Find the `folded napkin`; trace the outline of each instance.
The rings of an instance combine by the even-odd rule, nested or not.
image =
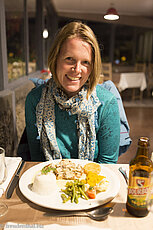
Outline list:
[[[20,163],[22,159],[21,157],[5,157],[5,160],[7,168],[7,177],[4,183],[0,185],[0,198],[6,190],[7,187],[11,179]]]
[[[57,224],[44,225],[38,224],[21,224],[9,222],[5,224],[4,229],[5,230],[7,229],[20,230],[20,229],[25,230],[29,229],[34,230],[43,230],[41,229],[46,230],[81,230],[79,229],[88,230],[112,230],[109,228],[99,228],[92,226],[83,225],[71,226],[73,225],[69,226],[70,225],[65,226]]]

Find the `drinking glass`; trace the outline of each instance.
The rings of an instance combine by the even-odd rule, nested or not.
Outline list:
[[[146,200],[147,204],[147,209],[152,212],[153,212],[153,172],[151,172],[151,181],[149,189],[147,195],[147,202]]]
[[[3,190],[2,185],[5,181],[7,177],[7,169],[5,161],[5,151],[1,146],[0,148],[0,190]],[[0,201],[0,216],[1,216],[5,215],[8,209],[7,205],[4,203]]]

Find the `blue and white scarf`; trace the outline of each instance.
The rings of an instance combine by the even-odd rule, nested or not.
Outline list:
[[[57,86],[52,77],[43,89],[40,101],[37,106],[36,111],[36,116],[38,132],[40,137],[40,141],[46,160],[57,159],[62,158],[62,154],[59,149],[56,138],[55,117],[55,103],[57,103],[61,110],[66,110],[70,115],[77,114],[78,116],[78,120],[77,125],[79,142],[78,147],[78,159],[83,159],[94,160],[95,146],[96,137],[95,124],[95,118],[97,109],[101,103],[100,102],[96,94],[96,88],[90,95],[87,101],[87,87],[88,86],[84,85],[80,92],[76,95],[70,98],[68,98],[66,94],[59,88]]]

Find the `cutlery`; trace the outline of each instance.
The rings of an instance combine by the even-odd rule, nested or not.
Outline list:
[[[128,186],[128,177],[126,171],[126,170],[121,167],[118,169],[122,174],[123,176],[124,177],[127,184]]]
[[[80,211],[72,211],[58,212],[60,211],[54,212],[54,214],[53,215],[58,217],[62,217],[79,216],[88,217],[94,220],[99,221],[105,220],[108,215],[113,212],[113,208],[111,207],[101,207],[88,211],[84,212]]]
[[[23,168],[25,161],[22,161],[19,167],[18,168],[16,173],[7,189],[6,193],[6,197],[7,199],[11,198],[12,195],[15,188],[16,187],[19,180],[19,175],[21,171],[22,167]]]

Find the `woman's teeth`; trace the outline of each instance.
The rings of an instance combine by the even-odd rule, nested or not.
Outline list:
[[[74,77],[66,75],[70,80],[74,80],[75,81],[80,79],[80,77]]]

